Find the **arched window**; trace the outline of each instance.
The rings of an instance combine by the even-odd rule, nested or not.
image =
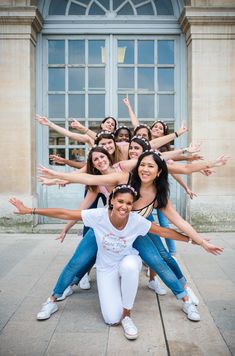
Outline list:
[[[75,15],[79,16],[88,15],[95,16],[99,15],[114,16],[131,16],[135,15],[166,16],[174,16],[173,6],[172,5],[171,0],[103,0],[64,0],[58,1],[56,0],[52,0],[50,4],[48,15],[59,15],[68,16]]]

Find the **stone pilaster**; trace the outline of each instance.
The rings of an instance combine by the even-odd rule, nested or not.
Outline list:
[[[37,37],[37,33],[42,29],[42,18],[39,12],[35,6],[0,6],[0,71],[1,75],[0,96],[0,120],[1,124],[0,137],[1,170],[0,183],[0,198],[1,202],[0,219],[0,225],[4,225],[15,224],[16,220],[24,226],[31,225],[32,217],[17,217],[12,214],[12,209],[8,202],[9,196],[15,196],[22,199],[31,206],[35,205],[35,175],[35,126],[34,122],[35,110],[35,48]]]
[[[199,174],[194,174],[191,179],[192,190],[198,193],[199,197],[188,203],[187,212],[192,224],[200,229],[209,231],[218,230],[235,230],[234,214],[235,200],[234,196],[235,188],[235,161],[233,153],[235,149],[235,142],[232,135],[235,131],[235,98],[234,94],[235,80],[235,7],[191,6],[186,6],[181,14],[180,23],[185,34],[188,51],[188,106],[189,124],[191,132],[191,141],[203,140],[202,153],[207,159],[213,159],[222,154],[231,154],[228,165],[219,169],[209,177],[205,177]]]

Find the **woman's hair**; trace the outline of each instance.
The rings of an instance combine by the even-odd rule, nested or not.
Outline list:
[[[151,126],[150,128],[152,131],[152,128],[156,125],[154,124],[159,123],[161,124],[163,128],[163,132],[164,136],[168,135],[169,133],[169,129],[168,125],[164,122],[160,120],[155,121]],[[170,143],[166,143],[166,144],[162,146],[159,148],[158,148],[160,152],[166,152],[171,150],[171,148]]]
[[[130,185],[124,184],[119,184],[114,188],[109,197],[109,199],[108,203],[109,209],[111,209],[113,208],[111,202],[112,198],[115,198],[118,194],[127,193],[131,194],[133,198],[133,201],[136,201],[137,197],[137,193],[134,188]]]
[[[141,136],[137,136],[139,135],[132,137],[131,142],[130,140],[130,145],[132,142],[136,142],[137,143],[142,147],[143,151],[143,152],[147,150],[150,150],[151,148],[149,141],[148,141],[144,138]]]
[[[134,130],[134,136],[138,135],[138,131],[143,128],[146,128],[148,132],[148,140],[150,141],[152,138],[151,131],[149,126],[145,124],[141,124],[137,126],[136,126]]]
[[[87,160],[87,172],[88,174],[97,175],[101,175],[101,173],[98,169],[94,167],[92,160],[92,155],[94,152],[98,152],[102,153],[107,156],[108,159],[111,167],[113,164],[112,158],[105,148],[104,147],[95,145],[96,146],[93,146],[89,152]],[[88,186],[88,190],[89,189],[93,191],[95,190],[97,186]]]
[[[156,189],[156,199],[158,208],[163,208],[167,205],[169,194],[168,171],[166,163],[159,153],[155,151],[151,150],[149,151],[144,152],[139,156],[136,167],[133,170],[131,176],[130,183],[137,192],[138,193],[138,197],[139,199],[140,195],[141,180],[138,173],[139,167],[144,157],[151,156],[157,165],[160,172],[159,177],[156,177],[156,178],[153,183],[155,185]]]
[[[115,152],[112,155],[113,164],[114,163],[120,162],[119,155],[116,143],[114,138],[114,134],[113,134],[108,131],[102,131],[98,133],[97,133],[96,137],[95,142],[96,145],[100,145],[100,141],[103,139],[109,139],[113,141],[114,143],[115,148]]]
[[[114,122],[115,126],[114,127],[114,132],[117,128],[117,121],[114,117],[110,116],[106,117],[102,120],[102,121],[100,125],[101,130],[102,129],[101,124],[105,123],[108,119],[112,119]]]
[[[129,139],[129,143],[130,141],[132,136],[131,131],[127,126],[123,125],[121,126],[119,126],[114,133],[115,140],[117,139],[119,132],[123,129],[128,131]]]

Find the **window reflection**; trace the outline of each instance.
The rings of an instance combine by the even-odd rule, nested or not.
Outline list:
[[[69,97],[69,117],[72,118],[72,117],[76,118],[85,117],[85,95],[81,94],[70,94]]]
[[[104,89],[105,87],[105,68],[89,68],[89,73],[88,71],[89,79],[89,90],[92,89],[97,89],[95,90]]]
[[[65,116],[65,95],[59,94],[50,94],[49,96],[48,94],[49,106],[49,117],[52,118],[64,118]]]
[[[94,95],[92,94],[88,96],[89,106],[89,117],[94,118],[104,118],[105,116],[105,96],[103,95],[98,94]]]
[[[138,41],[138,63],[141,64],[153,64],[154,62],[154,41]]]
[[[64,91],[65,89],[65,69],[63,68],[49,68],[49,83],[48,88],[49,86],[49,91]]]
[[[83,147],[77,147],[69,149],[69,159],[77,162],[85,162],[85,148]]]
[[[69,73],[69,91],[84,91],[85,89],[85,68],[70,68],[68,69]]]
[[[64,64],[65,62],[65,41],[63,40],[49,40],[48,43],[48,63],[51,64]]]
[[[158,42],[158,64],[174,64],[174,41],[170,41],[160,40]]]
[[[118,58],[118,63],[129,64],[133,64],[134,62],[134,41],[132,40],[119,40],[118,43],[118,54],[117,52]]]
[[[154,90],[154,68],[138,68],[138,89],[140,90],[145,89],[150,91]]]
[[[154,116],[154,95],[138,95],[138,117],[141,118],[153,118]]]
[[[89,64],[102,64],[102,47],[105,47],[105,41],[103,40],[89,40],[88,43],[88,53],[89,51],[88,60]]]
[[[119,67],[118,70],[118,88],[123,90],[127,89],[134,88],[134,68],[127,68]]]
[[[65,149],[63,148],[50,148],[49,151],[49,155],[55,155],[59,156],[63,158],[65,158]],[[61,166],[61,164],[54,162],[49,156],[49,163],[50,165],[54,165]]]
[[[159,108],[158,117],[161,118],[173,118],[174,116],[174,95],[159,95]]]
[[[158,90],[163,91],[173,91],[174,89],[174,69],[172,68],[159,68],[158,71]]]
[[[68,43],[68,51],[69,49],[68,56],[68,63],[71,64],[84,64],[85,62],[85,41],[83,40],[69,40]]]

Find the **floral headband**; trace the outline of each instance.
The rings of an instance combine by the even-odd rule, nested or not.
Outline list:
[[[110,131],[102,131],[98,133],[97,132],[96,138],[98,138],[102,135],[104,134],[108,134],[112,136],[114,138],[113,132],[112,134]]]
[[[144,153],[152,153],[160,157],[163,162],[164,160],[164,159],[159,151],[152,149],[144,151]]]
[[[139,139],[146,143],[147,144],[149,144],[149,141],[141,136],[140,135],[136,135],[132,137],[131,142],[135,139]]]
[[[150,127],[146,124],[140,124],[135,127],[135,131],[140,128],[143,128],[144,127],[150,130]]]
[[[129,189],[133,192],[136,197],[137,195],[137,193],[135,189],[131,186],[126,184],[121,184],[123,185],[120,185],[114,188],[112,192],[112,194],[113,194],[119,190],[125,188]]]
[[[154,122],[151,127],[152,127],[157,123],[161,123],[165,128],[166,131],[168,129],[168,125],[164,122],[160,120],[158,120]]]

